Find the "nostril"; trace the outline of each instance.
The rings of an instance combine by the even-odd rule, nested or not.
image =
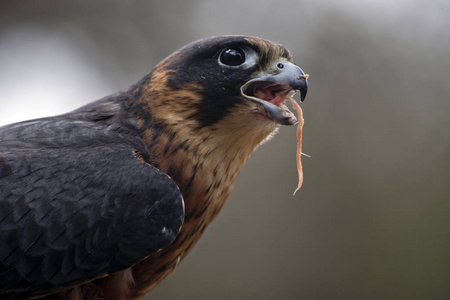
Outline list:
[[[284,64],[280,63],[278,63],[277,66],[279,69],[283,69],[284,68]]]

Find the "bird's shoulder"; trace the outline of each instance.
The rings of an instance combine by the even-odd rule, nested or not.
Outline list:
[[[171,178],[146,162],[144,149],[133,117],[125,112],[116,95],[95,102],[68,114],[18,123],[0,128],[0,234],[2,242],[0,246],[0,294],[3,299],[34,296],[51,292],[128,268],[150,254],[171,243],[177,235],[184,218],[184,206],[181,192]]]
[[[140,141],[139,131],[134,117],[124,108],[123,93],[119,93],[100,99],[71,112],[56,116],[42,118],[20,122],[0,127],[0,140],[1,138],[0,150],[4,151],[17,148],[24,149],[33,149],[57,147],[70,147],[94,145],[123,142],[136,144]]]

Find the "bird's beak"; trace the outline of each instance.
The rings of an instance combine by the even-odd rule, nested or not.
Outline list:
[[[241,88],[241,96],[245,98],[262,104],[268,116],[281,125],[293,125],[297,123],[297,119],[288,109],[284,104],[285,100],[296,92],[300,91],[301,101],[304,102],[307,93],[308,85],[307,79],[309,75],[305,74],[301,68],[289,62],[276,63],[276,73],[272,74],[263,74],[246,82]]]

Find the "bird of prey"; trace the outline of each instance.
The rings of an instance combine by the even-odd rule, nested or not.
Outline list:
[[[185,46],[160,62],[150,73],[126,90],[105,97],[66,114],[7,125],[0,128],[0,299],[99,299],[120,300],[140,298],[171,273],[192,247],[223,206],[244,163],[254,149],[271,135],[280,125],[295,125],[298,119],[284,104],[293,91],[300,91],[302,102],[307,92],[307,75],[295,64],[289,51],[282,46],[259,38],[240,36],[223,36],[203,39]]]

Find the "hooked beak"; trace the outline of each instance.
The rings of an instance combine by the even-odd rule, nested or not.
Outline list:
[[[287,99],[298,91],[300,92],[301,100],[303,102],[307,94],[308,84],[307,80],[309,75],[305,74],[301,68],[289,62],[277,63],[278,74],[264,74],[245,83],[241,88],[241,96],[247,99],[260,103],[264,106],[266,114],[275,121],[282,125],[293,125],[297,123],[296,116],[283,104]]]

